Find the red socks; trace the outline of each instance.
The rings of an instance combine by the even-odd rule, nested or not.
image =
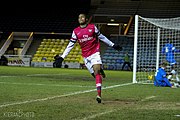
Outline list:
[[[102,97],[101,96],[101,91],[102,79],[100,74],[98,74],[95,76],[96,80],[96,85],[98,96]]]

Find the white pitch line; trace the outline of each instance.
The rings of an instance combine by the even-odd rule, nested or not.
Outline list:
[[[1,77],[18,77],[16,76],[0,76]]]
[[[176,115],[173,116],[180,117],[180,114],[178,114]]]
[[[28,83],[19,83],[5,82],[0,82],[0,84],[8,84],[21,85],[31,85],[44,86],[55,86],[60,87],[58,86],[71,87],[91,87],[91,88],[95,86],[89,86],[75,85],[62,85],[48,84],[42,84]]]
[[[17,102],[6,104],[4,104],[0,105],[0,108],[11,106],[15,105],[19,105],[29,103],[41,101],[51,100],[52,99],[64,97],[75,95],[80,94],[92,92],[97,90],[95,89],[90,89],[92,90],[79,91],[66,94],[62,95],[55,96],[51,97],[44,98],[32,100],[23,101],[21,102]],[[113,88],[123,86],[134,84],[135,83],[125,83],[127,84],[123,84],[115,85],[104,88],[102,89],[106,89]]]
[[[111,113],[117,110],[118,109],[114,109],[114,110],[107,111],[96,114],[88,116],[82,119],[77,119],[80,120],[86,120],[95,118],[102,115]]]
[[[135,83],[124,83],[126,84],[121,84],[110,86],[102,88],[102,89],[106,89],[118,87],[122,86],[131,85]]]
[[[142,101],[148,100],[156,97],[157,96],[149,96],[141,100]]]

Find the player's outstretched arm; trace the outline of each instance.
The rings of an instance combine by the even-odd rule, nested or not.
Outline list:
[[[70,41],[66,48],[61,56],[63,59],[68,55],[74,46],[75,44],[75,42],[72,42]]]

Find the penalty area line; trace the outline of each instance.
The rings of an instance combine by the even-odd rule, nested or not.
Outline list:
[[[11,106],[16,105],[18,105],[30,103],[43,101],[50,100],[57,98],[60,98],[74,95],[86,93],[93,92],[97,90],[98,89],[90,89],[92,90],[79,91],[66,94],[55,96],[49,97],[38,99],[32,100],[28,100],[20,102],[17,102],[5,104],[0,105],[0,108]],[[101,89],[107,89],[119,87],[124,86],[131,85],[135,83],[124,83],[126,84],[122,84],[110,86],[103,88]]]

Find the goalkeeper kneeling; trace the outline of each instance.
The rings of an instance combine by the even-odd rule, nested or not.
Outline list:
[[[178,86],[173,83],[170,83],[170,82],[167,77],[167,75],[170,75],[168,74],[167,74],[165,70],[167,65],[169,65],[165,62],[164,61],[159,69],[158,67],[158,70],[156,72],[154,82],[154,86],[165,87],[177,88]]]

